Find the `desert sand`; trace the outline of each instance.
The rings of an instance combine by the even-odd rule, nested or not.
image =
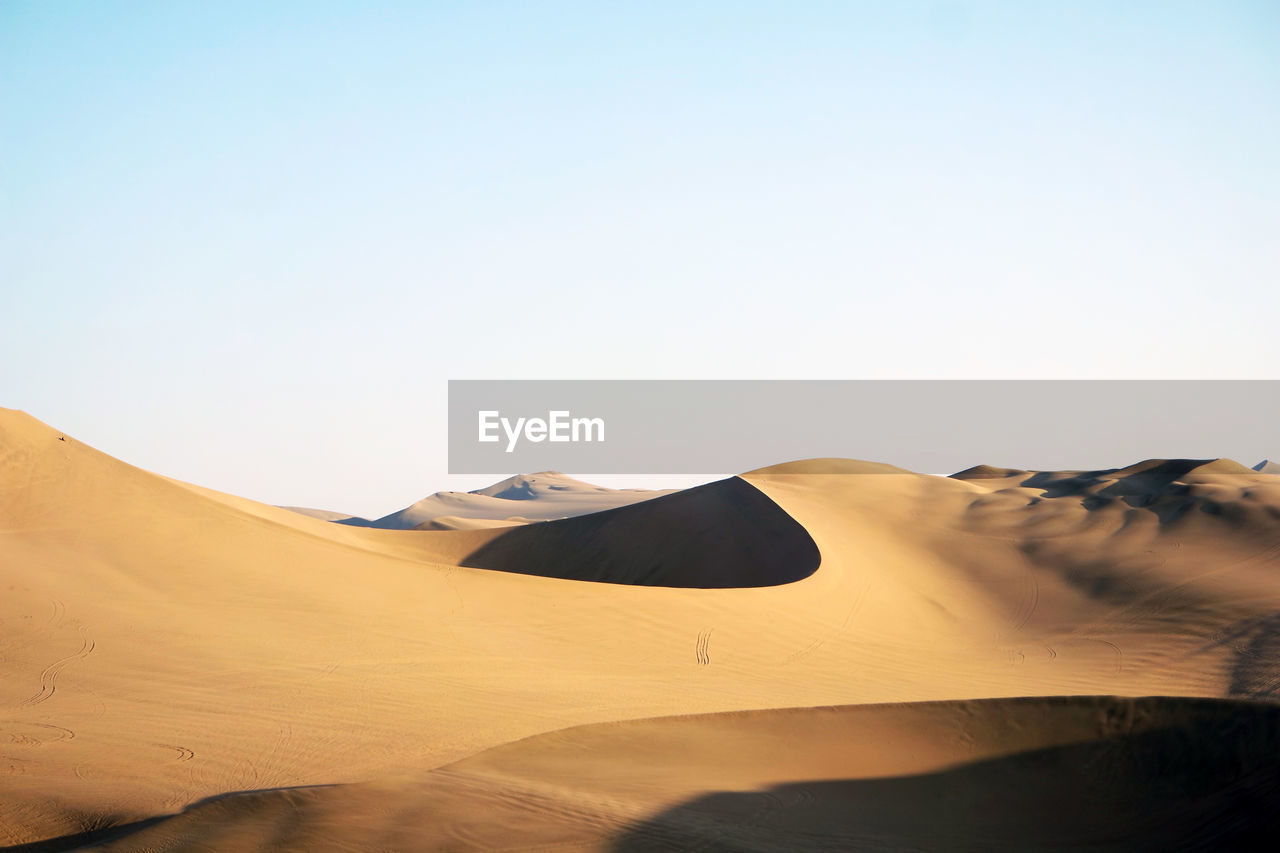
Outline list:
[[[542,523],[487,525],[483,513],[431,512],[400,526],[450,529],[387,529],[336,523],[171,480],[127,465],[18,411],[0,410],[0,832],[0,843],[17,850],[410,850],[1253,849],[1279,828],[1280,478],[1228,460],[1151,460],[1108,471],[1042,472],[981,466],[947,478],[852,460],[812,460],[773,466],[709,485]]]

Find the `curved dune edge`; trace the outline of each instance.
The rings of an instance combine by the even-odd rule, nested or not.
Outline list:
[[[648,586],[692,588],[738,588],[778,586],[806,578],[819,569],[819,551],[806,529],[765,494],[742,478],[735,477],[623,507],[534,525],[512,527],[474,550],[460,562],[461,566],[572,580]]]
[[[681,850],[980,849],[1135,849],[1238,849],[1267,837],[1277,824],[1273,801],[1280,784],[1280,708],[1250,702],[1198,699],[1077,696],[786,709],[648,719],[570,728],[507,744],[431,772],[368,783],[251,792],[212,798],[180,813],[95,834],[47,842],[40,850],[69,850],[72,843],[101,842],[99,849],[247,850],[374,849],[452,850],[553,849],[616,851]]]

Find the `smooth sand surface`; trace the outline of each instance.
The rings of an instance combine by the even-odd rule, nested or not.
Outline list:
[[[1228,461],[1153,461],[1105,472],[971,471],[951,479],[845,460],[793,462],[603,513],[506,529],[388,530],[341,525],[170,480],[114,460],[20,412],[0,411],[0,774],[0,844],[58,851],[97,841],[117,850],[428,849],[829,849],[855,841],[867,849],[1043,849],[1060,826],[1100,849],[1126,849],[1124,839],[1159,835],[1162,814],[1188,849],[1248,838],[1275,810],[1275,718],[1269,703],[1280,690],[1280,480]],[[1170,697],[1133,703],[1100,697]]]

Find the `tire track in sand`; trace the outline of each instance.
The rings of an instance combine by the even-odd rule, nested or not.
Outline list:
[[[20,708],[36,705],[48,700],[56,693],[58,676],[67,666],[92,654],[96,646],[95,642],[85,637],[80,649],[76,652],[49,665],[40,673],[40,691],[18,704]]]
[[[61,600],[54,598],[49,599],[52,609],[51,617],[47,623],[51,626],[56,627],[61,624],[65,613],[65,605]]]
[[[73,730],[64,727],[51,724],[18,720],[0,720],[0,735],[7,735],[11,743],[34,746],[71,740],[77,736]]]
[[[169,744],[156,743],[155,746],[168,750],[174,750],[177,754],[176,761],[181,762],[191,761],[195,756],[194,751],[185,747]]]
[[[710,664],[709,645],[710,637],[715,629],[708,629],[699,633],[695,647],[695,653],[698,666],[706,666]]]

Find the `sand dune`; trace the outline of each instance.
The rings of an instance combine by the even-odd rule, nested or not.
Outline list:
[[[415,530],[430,530],[437,531],[490,529],[512,527],[532,523],[530,519],[515,517],[504,519],[493,519],[469,517],[447,516],[438,516],[413,528]]]
[[[281,508],[324,521],[335,522],[343,521],[361,523],[369,520],[356,516],[336,511],[304,507],[282,506]]]
[[[1269,460],[1262,460],[1252,469],[1260,473],[1271,474],[1280,474],[1280,464]]]
[[[502,746],[419,776],[369,783],[247,793],[202,802],[175,817],[102,835],[105,850],[235,848],[254,838],[286,839],[299,849],[485,850],[532,849],[778,851],[992,849],[1188,850],[1265,849],[1280,824],[1273,802],[1280,791],[1280,708],[1250,703],[1166,698],[1063,697],[792,709],[664,718],[571,728]]]
[[[497,849],[545,840],[557,849],[679,849],[691,836],[710,849],[788,849],[784,839],[856,836],[887,849],[934,824],[964,835],[964,799],[937,804],[957,784],[1018,808],[968,829],[1007,846],[1062,824],[1097,833],[1102,847],[1129,832],[1158,832],[1162,814],[1193,838],[1200,821],[1229,820],[1243,832],[1261,824],[1251,798],[1275,782],[1246,758],[1274,754],[1275,721],[1268,703],[1280,690],[1280,479],[1227,462],[1161,460],[1103,472],[971,471],[963,478],[936,477],[850,460],[808,460],[568,521],[492,529],[390,530],[335,524],[150,474],[113,459],[17,411],[0,413],[0,773],[0,843],[66,849],[95,832],[181,813],[112,842],[114,849],[214,849]],[[1092,823],[1079,796],[1054,813],[1035,810],[1063,792],[1044,767],[1074,767],[1076,787],[1128,778],[1118,805]],[[1148,704],[1103,699],[973,704],[962,700],[1094,695],[1174,697]],[[888,817],[841,823],[836,815],[855,796],[885,803]],[[775,776],[777,743],[802,743],[794,764]],[[1143,801],[1154,767],[1167,769],[1161,803]],[[602,724],[601,759],[574,745]],[[781,711],[776,709],[883,704],[897,710]],[[557,804],[545,824],[529,817],[543,802]],[[1011,715],[986,736],[983,714]],[[621,722],[693,714],[693,721]],[[646,778],[646,756],[667,756]],[[1195,697],[1245,700],[1207,705]]]
[[[555,471],[544,471],[534,474],[513,476],[488,487],[470,492],[437,492],[406,508],[373,521],[348,518],[343,522],[389,529],[433,529],[429,523],[440,518],[463,519],[510,520],[524,522],[572,517],[628,505],[669,493],[661,490],[611,489],[582,482]]]
[[[819,553],[806,531],[760,491],[743,480],[735,478],[648,500],[643,504],[510,530],[484,544],[461,561],[464,566],[561,578],[638,585],[703,588],[754,587],[790,583],[812,574],[818,568]]]

